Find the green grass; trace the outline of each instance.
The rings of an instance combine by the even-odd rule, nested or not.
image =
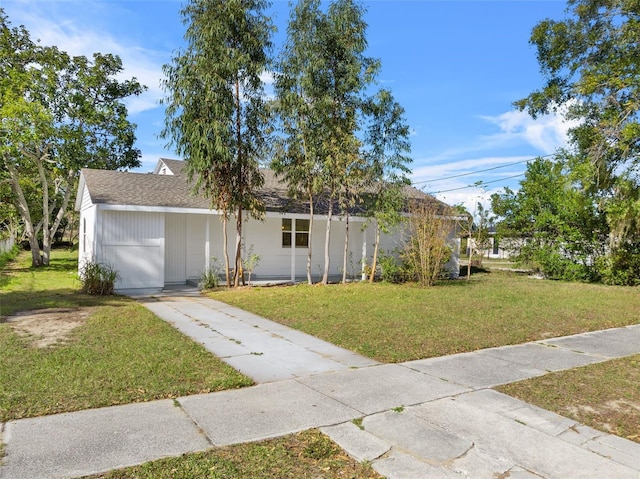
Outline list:
[[[249,478],[256,479],[315,479],[319,478],[330,479],[348,478],[353,479],[373,479],[381,477],[366,464],[358,463],[349,457],[334,443],[316,430],[312,430],[271,440],[213,449],[204,453],[192,454],[150,462],[142,465],[90,477],[105,479],[187,479],[196,478],[223,479]]]
[[[315,286],[260,287],[211,292],[211,297],[248,310],[382,362],[398,362],[463,352],[639,323],[640,297],[638,289],[531,279],[525,276],[503,272],[475,274],[470,282],[464,280],[445,282],[433,288],[422,288],[412,285],[395,285],[382,283]]]
[[[614,360],[570,370],[548,374],[544,376],[502,386],[495,389],[527,402],[554,412],[605,432],[611,433],[640,443],[640,355]]]
[[[78,294],[79,284],[76,278],[75,253],[55,250],[51,266],[35,270],[28,267],[29,257],[23,254],[2,273],[0,299],[3,316],[17,312],[50,307],[64,308],[91,307],[95,308],[84,324],[73,331],[68,342],[50,347],[38,348],[31,345],[31,338],[19,336],[7,322],[0,324],[0,421],[127,403],[195,394],[250,385],[252,381],[228,366],[131,299],[115,296],[103,298]]]

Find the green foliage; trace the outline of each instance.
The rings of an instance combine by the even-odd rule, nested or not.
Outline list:
[[[640,241],[626,243],[616,248],[606,257],[601,259],[599,265],[603,282],[607,284],[629,286],[640,286]]]
[[[124,69],[119,57],[109,54],[94,53],[92,60],[82,56],[71,57],[55,47],[41,45],[31,40],[29,33],[24,27],[13,28],[4,12],[0,8],[0,50],[3,60],[0,64],[0,118],[2,118],[3,140],[0,144],[0,180],[7,180],[12,189],[11,200],[20,214],[32,251],[32,265],[48,264],[53,236],[66,213],[71,196],[75,190],[80,169],[86,167],[109,169],[129,168],[139,166],[139,151],[134,148],[136,126],[128,121],[124,98],[141,93],[145,89],[135,79],[122,81],[116,79]],[[42,236],[43,249],[41,257],[37,237]]]
[[[605,256],[609,230],[606,217],[598,207],[598,195],[580,187],[581,182],[575,179],[574,156],[557,156],[554,161],[540,158],[529,164],[519,191],[515,193],[507,188],[503,194],[493,194],[492,207],[495,214],[502,218],[496,227],[500,238],[513,238],[518,247],[513,258],[520,263],[535,267],[550,278],[570,280],[597,281],[601,275],[597,267],[600,258]]]
[[[635,254],[632,249],[618,254],[619,245],[635,242],[640,232],[640,179],[640,143],[637,138],[640,127],[640,65],[637,54],[640,43],[637,0],[569,0],[566,19],[560,20],[543,19],[533,30],[530,41],[537,49],[540,68],[545,78],[545,86],[516,102],[516,106],[535,116],[555,112],[572,121],[574,126],[569,132],[572,154],[561,152],[557,156],[564,162],[566,182],[559,191],[556,185],[539,184],[539,188],[553,192],[561,191],[571,197],[567,203],[555,202],[575,213],[594,211],[592,218],[579,214],[574,221],[561,213],[535,216],[535,220],[550,226],[550,219],[555,221],[553,228],[560,230],[562,247],[554,246],[555,256],[552,262],[566,265],[554,268],[567,271],[560,276],[596,279],[605,276],[610,281],[629,283],[613,276],[632,277],[637,274],[632,270],[612,272],[613,264],[620,268],[632,268],[636,260],[620,259]]]
[[[81,291],[86,294],[95,295],[113,295],[115,283],[119,277],[118,272],[109,265],[91,262],[87,262],[81,267],[80,272]]]
[[[165,125],[161,135],[169,141],[186,161],[186,171],[195,192],[210,198],[212,208],[221,211],[225,222],[231,213],[236,214],[236,249],[234,286],[238,286],[241,261],[242,213],[246,211],[256,219],[262,215],[264,206],[256,191],[265,182],[258,165],[265,156],[269,111],[264,102],[263,82],[260,77],[265,71],[269,63],[270,36],[273,29],[270,19],[262,13],[269,3],[263,0],[191,0],[181,11],[186,27],[186,48],[175,55],[171,63],[163,67],[166,78],[162,84],[168,96],[162,101],[167,105]],[[225,242],[225,265],[228,285],[230,266]]]
[[[380,251],[378,264],[380,269],[380,276],[383,281],[390,283],[397,284],[405,282],[407,278],[407,272],[405,268],[397,254],[387,254],[383,251]]]

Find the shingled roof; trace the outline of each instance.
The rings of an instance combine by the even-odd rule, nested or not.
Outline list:
[[[140,173],[90,169],[82,169],[82,180],[88,190],[92,203],[97,204],[148,207],[161,207],[210,209],[210,200],[200,195],[193,194],[184,171],[185,162],[181,160],[160,159],[153,173]],[[288,196],[287,185],[278,179],[271,169],[261,169],[265,184],[258,190],[258,196],[264,203],[267,211],[307,214],[309,210],[307,202],[294,200]],[[410,198],[435,199],[412,187],[406,187],[406,196]],[[313,207],[316,214],[327,214],[327,205],[321,202]]]

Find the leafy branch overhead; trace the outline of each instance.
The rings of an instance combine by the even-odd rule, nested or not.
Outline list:
[[[145,88],[134,79],[122,81],[117,79],[123,68],[120,58],[110,54],[95,53],[91,59],[81,56],[73,57],[53,46],[43,46],[31,40],[29,33],[24,27],[13,27],[0,7],[0,112],[1,122],[0,163],[11,187],[16,208],[24,225],[25,234],[31,246],[33,265],[48,264],[52,237],[65,215],[81,168],[124,169],[139,166],[140,153],[134,146],[136,126],[128,121],[124,99],[142,93]],[[38,241],[39,235],[43,244],[42,257]]]

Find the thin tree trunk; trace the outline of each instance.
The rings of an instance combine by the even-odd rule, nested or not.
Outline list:
[[[328,280],[330,265],[330,240],[331,226],[333,203],[333,198],[330,197],[328,201],[328,211],[326,231],[325,240],[324,263],[324,270],[322,280],[322,284],[328,284]]]
[[[313,237],[312,233],[314,217],[314,213],[313,196],[310,189],[309,191],[309,200],[310,214],[309,219],[309,236],[308,245],[307,268],[307,280],[309,285],[313,285],[312,276],[312,241]],[[291,246],[295,248],[295,243]]]
[[[345,242],[343,258],[343,262],[342,283],[346,285],[347,271],[348,248],[349,246],[349,216],[348,211],[346,216],[345,231]]]
[[[243,277],[242,268],[241,254],[242,232],[242,208],[239,206],[236,219],[236,250],[235,257],[234,280],[234,287],[238,287],[240,284],[240,280],[241,274]]]
[[[240,276],[242,273],[241,254],[242,232],[242,202],[244,199],[243,154],[242,141],[242,117],[240,93],[240,79],[236,76],[235,86],[236,104],[236,120],[237,164],[237,186],[240,191],[237,191],[239,202],[236,218],[236,248],[235,257],[234,276],[233,280],[234,287],[238,287],[240,282]]]
[[[377,266],[377,260],[379,247],[380,237],[380,229],[378,223],[376,219],[375,239],[374,244],[374,249],[372,261],[372,266],[369,280],[370,284],[374,282],[375,274]]]
[[[223,215],[223,246],[225,263],[225,267],[226,283],[228,288],[232,287],[231,286],[230,269],[229,257],[228,252],[228,244],[227,231],[228,219],[226,215]]]
[[[473,254],[473,248],[471,243],[472,239],[472,238],[471,228],[469,232],[468,242],[468,246],[469,252],[468,256],[467,277],[467,281],[471,280],[470,279],[471,273],[471,266]]]
[[[50,228],[49,237],[50,240],[48,246],[43,244],[44,255],[45,259],[50,257],[51,244],[51,240],[54,236],[66,212],[71,195],[72,189],[72,181],[74,174],[75,174],[73,170],[68,173],[67,182],[66,188],[62,203],[59,208],[53,223]]]
[[[42,157],[36,160],[36,161],[43,192],[42,201],[42,211],[43,215],[42,224],[43,241],[42,262],[43,265],[49,265],[49,258],[51,247],[51,237],[49,211],[49,200],[48,183],[44,169],[43,161]]]

